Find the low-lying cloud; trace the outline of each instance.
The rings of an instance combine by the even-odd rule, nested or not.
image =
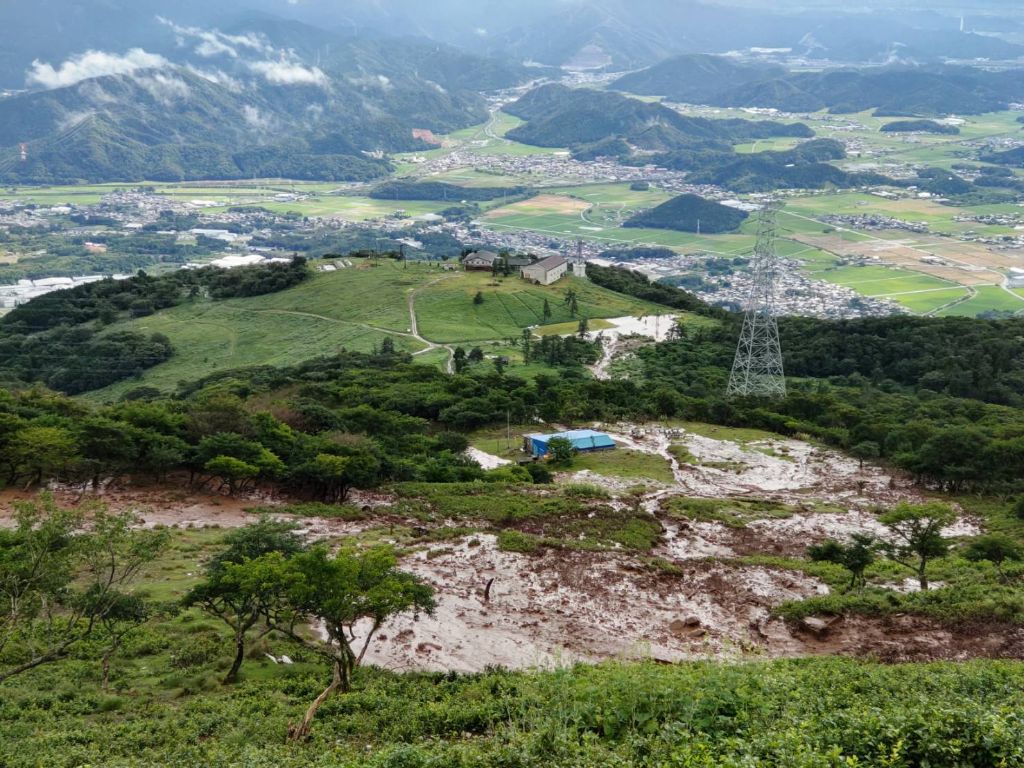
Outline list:
[[[40,86],[47,89],[53,89],[70,86],[89,79],[106,76],[132,74],[140,70],[166,67],[170,64],[165,58],[157,54],[149,53],[140,48],[134,48],[122,55],[100,51],[91,50],[71,57],[57,66],[36,59],[26,74],[26,83],[30,86]]]
[[[157,21],[170,29],[175,33],[179,45],[184,46],[189,39],[195,42],[194,52],[198,55],[207,58],[223,55],[238,59],[240,47],[264,54],[273,53],[273,47],[261,36],[255,33],[227,34],[215,29],[208,30],[196,27],[182,26],[162,16],[157,16]]]
[[[259,74],[270,83],[276,85],[309,85],[325,87],[330,83],[327,75],[317,67],[308,67],[298,63],[285,61],[260,61],[247,64],[251,70]]]

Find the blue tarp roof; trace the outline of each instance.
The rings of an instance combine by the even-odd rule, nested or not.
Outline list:
[[[546,454],[549,441],[554,438],[561,438],[568,439],[577,450],[583,450],[615,447],[615,443],[608,434],[588,429],[581,429],[546,435],[540,434],[533,434],[527,435],[531,442],[535,456]]]

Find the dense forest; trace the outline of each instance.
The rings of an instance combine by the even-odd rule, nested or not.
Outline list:
[[[709,200],[693,194],[684,194],[671,199],[651,209],[636,214],[623,223],[623,227],[646,228],[662,228],[690,232],[700,232],[708,234],[736,231],[749,215],[744,211]]]
[[[504,197],[515,197],[525,194],[528,190],[523,186],[503,187],[487,187],[463,186],[441,182],[432,182],[395,180],[378,185],[371,190],[369,196],[378,199],[448,201],[454,203],[467,202],[482,202]]]
[[[954,125],[943,124],[933,120],[902,120],[900,121],[895,121],[884,124],[879,130],[883,132],[894,133],[909,133],[918,132],[949,135],[959,135],[960,129]]]

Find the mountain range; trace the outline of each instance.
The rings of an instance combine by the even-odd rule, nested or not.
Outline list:
[[[163,180],[281,176],[337,180],[374,178],[389,170],[381,154],[429,147],[412,133],[416,128],[442,133],[483,121],[487,113],[479,91],[512,86],[534,75],[534,70],[466,53],[452,47],[421,40],[344,38],[296,23],[257,22],[237,30],[209,32],[163,20],[165,25],[187,43],[172,57],[135,47],[119,55],[91,50],[55,64],[36,61],[27,75],[33,89],[0,99],[0,180],[23,183],[148,179]],[[26,144],[27,159],[21,160],[21,144]]]
[[[1019,69],[992,70],[972,67],[933,66],[929,67],[892,66],[854,69],[833,68],[816,71],[789,71],[775,64],[742,62],[731,57],[704,55],[683,55],[663,61],[653,66],[621,77],[611,85],[617,90],[644,95],[658,95],[674,101],[732,107],[772,107],[792,112],[827,110],[843,113],[875,109],[882,115],[939,115],[955,113],[973,114],[1004,109],[1008,103],[1024,100],[1024,80]]]

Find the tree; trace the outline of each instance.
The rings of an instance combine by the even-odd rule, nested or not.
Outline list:
[[[466,350],[460,346],[454,349],[453,354],[453,365],[455,373],[460,373],[464,371],[467,365],[466,358]]]
[[[529,328],[523,329],[521,337],[522,341],[523,359],[525,364],[527,364],[531,361],[532,345],[533,334]]]
[[[394,355],[396,350],[394,340],[391,336],[385,336],[381,343],[380,352],[383,355]]]
[[[571,315],[574,317],[578,314],[579,309],[578,298],[578,294],[576,290],[571,287],[564,292],[564,302],[569,309]]]
[[[470,351],[468,355],[468,361],[475,364],[483,361],[484,357],[484,353],[480,347],[473,347]]]
[[[546,324],[550,320],[552,315],[552,311],[549,302],[548,298],[544,298],[542,313],[543,320]]]
[[[7,448],[8,462],[11,469],[8,479],[9,483],[15,483],[21,478],[28,478],[29,485],[36,485],[63,474],[77,453],[77,446],[73,435],[63,428],[51,426],[28,426],[14,433]]]
[[[928,563],[933,559],[947,555],[949,543],[941,536],[941,530],[955,520],[955,515],[949,506],[938,502],[917,505],[901,503],[877,519],[888,528],[896,541],[885,544],[885,551],[891,559],[916,573],[921,590],[925,591],[929,588],[926,572]]]
[[[473,305],[481,305],[484,301],[484,297],[482,291],[478,290],[475,294],[473,300]]]
[[[863,469],[865,460],[873,460],[878,459],[881,454],[881,449],[878,443],[873,441],[862,441],[850,448],[850,452],[853,457],[858,459],[860,468]]]
[[[831,539],[808,548],[808,556],[813,560],[819,562],[831,562],[840,565],[850,571],[852,577],[847,589],[863,588],[866,583],[865,574],[866,569],[875,559],[876,540],[872,535],[856,533],[851,536],[849,543],[845,545],[835,540]]]
[[[1002,570],[1003,563],[1007,561],[1018,561],[1022,559],[1022,552],[1020,547],[1014,539],[1004,534],[994,533],[977,537],[971,540],[964,550],[963,555],[966,559],[974,562],[987,561],[993,564],[1001,579],[1005,580],[1005,575]]]
[[[0,669],[0,682],[28,670],[64,657],[124,607],[125,592],[144,565],[152,561],[167,540],[167,532],[134,530],[135,518],[131,513],[112,514],[96,503],[75,511],[59,508],[48,494],[44,494],[36,501],[16,505],[16,529],[0,533],[0,653],[12,666]]]
[[[93,417],[83,421],[77,428],[77,442],[83,457],[83,463],[94,489],[98,489],[103,475],[110,473],[117,473],[134,465],[137,455],[134,430],[129,429],[125,424],[101,417]]]
[[[307,738],[319,707],[336,691],[350,691],[353,671],[362,661],[373,637],[391,617],[409,611],[431,613],[436,605],[431,588],[413,575],[397,570],[397,558],[389,548],[375,548],[361,553],[345,549],[332,556],[326,547],[320,546],[286,560],[277,552],[240,566],[228,566],[228,570],[240,576],[239,583],[250,590],[271,584],[275,588],[264,605],[266,621],[273,629],[317,654],[332,666],[332,681],[310,705],[300,725],[289,727],[289,737],[294,740]],[[299,628],[314,619],[322,625],[327,641],[311,638]],[[355,626],[366,620],[370,626],[360,643]]]
[[[263,517],[258,523],[235,530],[225,538],[226,548],[213,558],[206,568],[204,580],[189,591],[182,602],[187,606],[199,606],[202,610],[224,622],[232,631],[236,655],[223,683],[228,684],[236,682],[244,659],[247,635],[262,617],[267,601],[266,589],[251,589],[251,584],[229,576],[228,565],[239,565],[275,552],[287,558],[304,550],[304,543],[295,533],[296,525]],[[266,634],[268,627],[259,636]]]
[[[1020,496],[1016,501],[1014,507],[1014,512],[1015,516],[1019,519],[1024,520],[1024,496]]]
[[[586,339],[589,332],[589,324],[587,318],[582,318],[579,322],[577,330],[577,334],[580,339]]]
[[[507,360],[505,357],[498,355],[493,360],[493,364],[496,372],[498,376],[502,376],[504,372],[507,365]]]
[[[568,438],[560,437],[554,437],[548,443],[548,450],[547,454],[549,463],[555,466],[569,466],[572,462],[573,458],[576,454],[576,450],[572,443]]]
[[[238,492],[245,489],[259,474],[259,468],[254,465],[233,457],[221,455],[214,458],[205,463],[204,468],[211,476],[220,478],[221,484],[218,490],[222,491],[226,486],[229,496],[233,496]]]
[[[148,621],[153,614],[153,607],[143,599],[134,595],[116,592],[111,595],[109,610],[99,617],[104,642],[101,657],[101,687],[105,692],[109,688],[111,661],[130,634]]]
[[[340,454],[320,452],[313,459],[297,468],[293,474],[293,479],[306,486],[323,502],[336,503],[345,501],[353,487],[367,488],[375,486],[379,482],[380,462],[367,448],[349,447],[331,449],[346,451]]]

